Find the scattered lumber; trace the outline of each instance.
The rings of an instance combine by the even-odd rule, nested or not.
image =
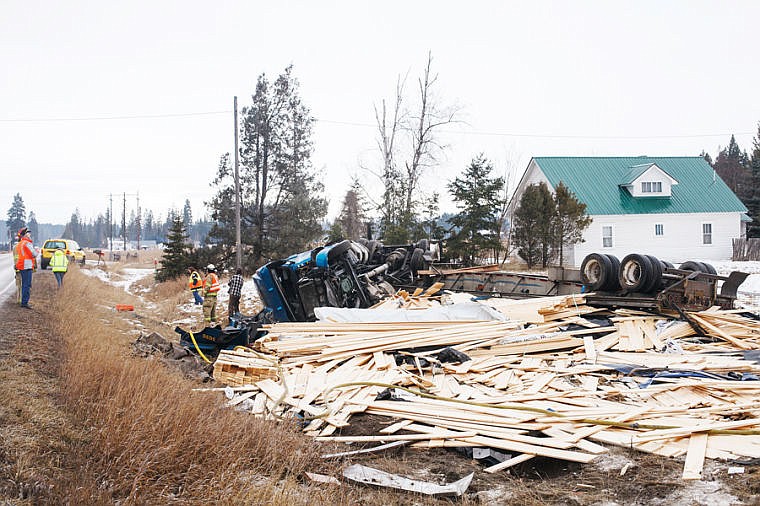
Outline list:
[[[755,350],[760,349],[760,322],[738,312],[715,309],[688,314],[706,333],[700,336],[688,323],[661,315],[623,310],[612,312],[586,306],[583,296],[562,296],[513,301],[505,299],[485,302],[510,318],[504,321],[466,321],[354,323],[325,322],[272,324],[253,350],[222,351],[214,367],[214,379],[236,388],[228,389],[229,404],[267,419],[298,417],[305,421],[303,432],[325,442],[379,443],[372,449],[338,453],[331,456],[358,454],[404,445],[413,448],[452,447],[483,447],[507,451],[514,456],[485,470],[494,473],[539,456],[588,463],[612,445],[636,448],[643,452],[685,459],[683,479],[699,479],[705,459],[760,458],[760,367]],[[388,426],[366,434],[343,436],[340,432],[359,412],[388,418]],[[426,293],[400,294],[400,298],[424,298]],[[602,320],[589,321],[584,317],[591,313]]]

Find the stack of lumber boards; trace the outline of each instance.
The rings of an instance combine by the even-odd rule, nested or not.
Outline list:
[[[405,441],[414,448],[478,446],[508,451],[518,456],[486,469],[493,473],[538,456],[588,463],[607,449],[602,444],[618,445],[669,457],[685,456],[684,479],[699,479],[704,458],[760,458],[760,380],[760,365],[747,350],[760,349],[760,323],[735,311],[710,310],[688,315],[708,334],[699,336],[692,325],[652,314],[620,310],[608,315],[609,326],[589,321],[582,316],[599,309],[587,308],[578,297],[531,299],[531,311],[524,311],[527,303],[516,300],[514,312],[533,319],[482,322],[314,323],[284,323],[268,326],[269,334],[257,343],[254,360],[242,352],[220,355],[221,368],[264,365],[261,375],[235,376],[231,386],[246,385],[232,402],[257,416],[271,419],[299,416],[306,421],[303,431],[320,441],[373,443]],[[359,412],[388,418],[388,425],[361,436],[340,436],[340,430]],[[436,357],[447,347],[467,355],[463,362],[440,362]],[[506,314],[511,312],[508,300],[498,301]],[[215,374],[215,378],[226,383],[225,374]]]
[[[222,350],[214,363],[213,378],[217,381],[232,386],[251,385],[268,378],[277,378],[277,370],[278,364],[277,360],[270,357],[262,358],[260,354],[249,351],[239,349],[237,350]]]

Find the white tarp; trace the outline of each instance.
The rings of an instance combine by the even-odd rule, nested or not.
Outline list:
[[[314,312],[319,321],[342,322],[417,322],[440,321],[458,321],[462,320],[481,321],[505,320],[506,316],[491,308],[476,302],[462,302],[453,304],[420,309],[381,308],[371,309],[322,307],[315,308]]]

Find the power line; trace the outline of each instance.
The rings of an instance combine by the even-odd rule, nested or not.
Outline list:
[[[599,135],[578,135],[510,132],[451,130],[441,129],[439,133],[446,134],[505,137],[524,138],[594,140],[635,140],[658,139],[697,138],[726,137],[732,135],[751,135],[756,132],[729,132],[698,134],[676,134],[631,136]],[[54,118],[16,118],[0,119],[0,123],[68,122],[87,121],[102,121],[173,118],[191,117],[230,114],[233,110],[225,110],[221,111],[213,111],[167,114],[137,115],[105,116]],[[369,128],[377,128],[376,124],[314,118],[318,122],[328,124]]]
[[[114,116],[84,117],[56,118],[20,118],[0,119],[0,122],[58,122],[81,121],[97,121],[120,120],[143,119],[152,119],[182,117],[203,116],[227,114],[233,111],[209,111],[207,112],[179,113],[173,114],[134,115]]]
[[[652,135],[650,136],[616,136],[594,135],[575,135],[553,134],[537,134],[506,132],[501,132],[452,130],[440,129],[439,133],[451,134],[512,137],[560,139],[609,139],[613,140],[636,139],[653,139],[686,138],[721,137],[733,135],[751,135],[756,132],[738,132],[699,134]],[[315,121],[331,124],[354,126],[373,128],[377,128],[377,125],[372,124],[331,120],[327,120],[315,118]]]

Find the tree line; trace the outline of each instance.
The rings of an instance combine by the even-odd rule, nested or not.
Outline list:
[[[728,186],[734,192],[747,208],[749,217],[753,220],[747,226],[747,238],[760,238],[760,124],[758,124],[758,131],[753,141],[752,152],[748,155],[747,150],[742,150],[732,135],[727,146],[719,150],[714,161],[704,150],[701,154]]]

